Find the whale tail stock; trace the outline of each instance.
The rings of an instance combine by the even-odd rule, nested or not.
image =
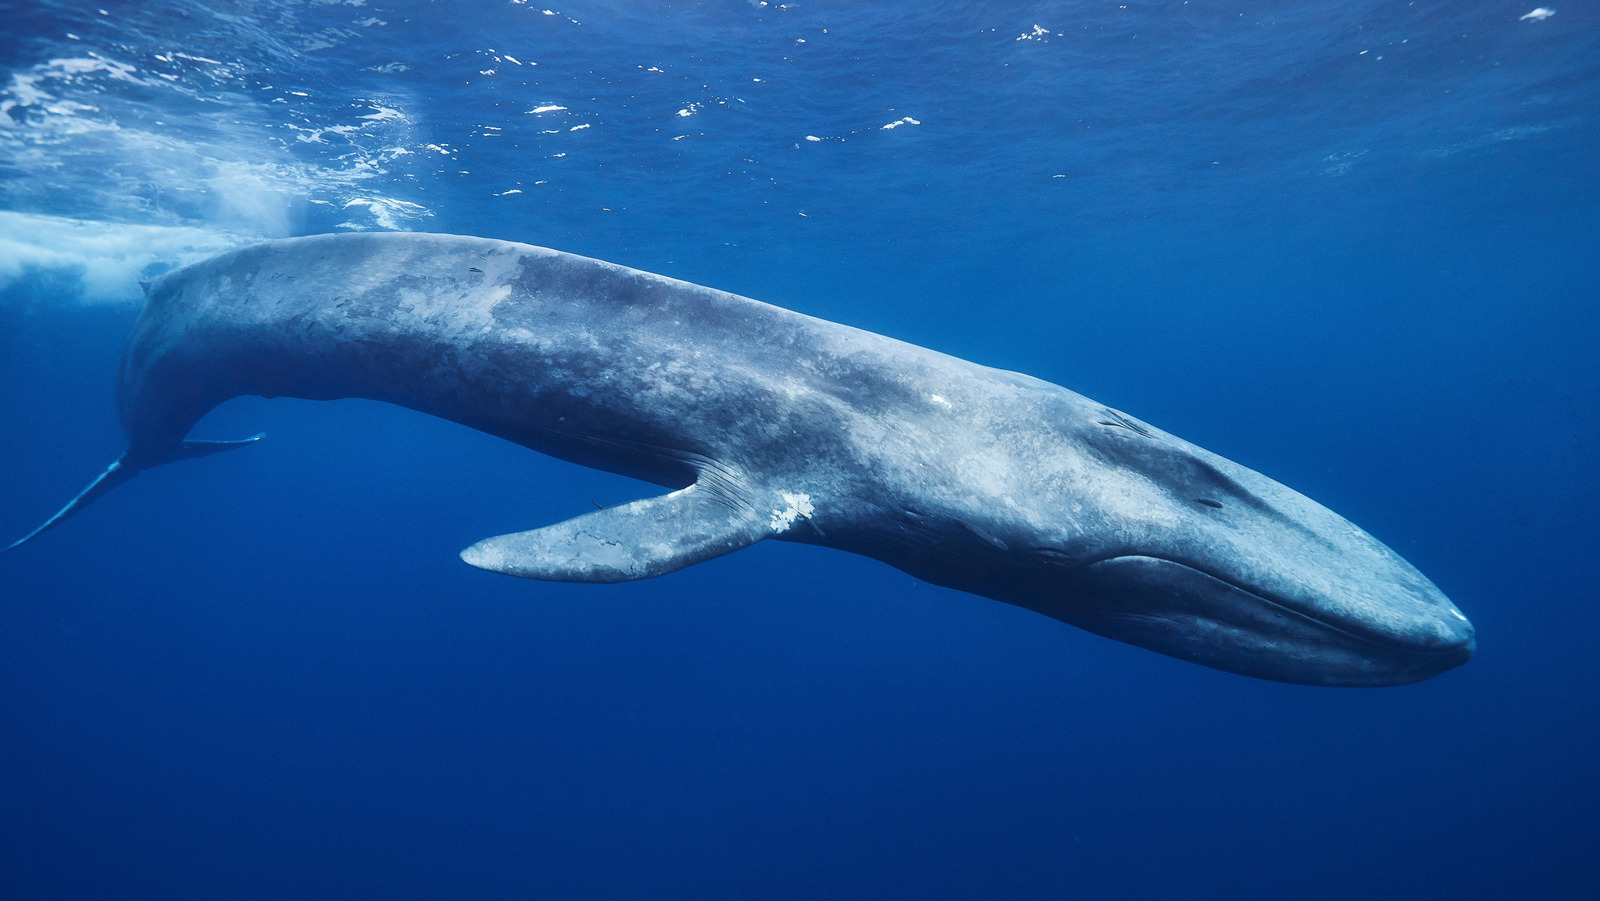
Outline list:
[[[28,534],[4,547],[0,552],[9,551],[22,545],[66,520],[112,489],[126,482],[145,469],[163,463],[202,457],[251,444],[265,436],[261,433],[245,439],[226,441],[183,441],[172,455],[152,463],[141,464],[130,462],[126,453],[109,466],[84,489],[56,513]]]

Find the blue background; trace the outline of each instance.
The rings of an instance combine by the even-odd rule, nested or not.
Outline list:
[[[1427,572],[1478,626],[1479,655],[1462,669],[1405,689],[1321,690],[1248,680],[1106,641],[1022,610],[926,585],[863,557],[770,542],[657,580],[609,587],[518,582],[461,565],[459,548],[657,490],[549,459],[447,423],[371,403],[235,400],[201,423],[200,437],[270,436],[249,450],[146,472],[61,529],[0,558],[0,898],[852,897],[1585,898],[1600,896],[1596,562],[1600,420],[1600,11],[1575,3],[1530,20],[1531,2],[773,3],[250,1],[12,3],[0,16],[0,531],[23,535],[121,452],[111,389],[120,344],[138,309],[137,277],[261,237],[378,228],[475,234],[544,244],[710,285],[1064,384],[1275,477],[1354,519]]]

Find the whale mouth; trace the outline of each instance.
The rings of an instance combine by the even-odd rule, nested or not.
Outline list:
[[[1123,555],[1092,562],[1078,570],[1088,602],[1075,605],[1069,621],[1098,634],[1215,668],[1266,679],[1305,684],[1365,686],[1397,685],[1424,680],[1468,661],[1475,647],[1471,624],[1436,589],[1426,596],[1413,587],[1396,585],[1386,592],[1369,591],[1360,607],[1312,597],[1290,597],[1181,561],[1145,555]]]

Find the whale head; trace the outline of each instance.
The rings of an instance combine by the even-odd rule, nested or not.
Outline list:
[[[1395,552],[1341,516],[1275,481],[1123,414],[1097,406],[1076,416],[1059,443],[1061,459],[1027,474],[1026,508],[998,518],[971,511],[960,523],[993,546],[985,564],[935,573],[931,580],[1025,607],[1104,636],[1218,669],[1276,681],[1335,686],[1399,685],[1426,679],[1466,662],[1474,651],[1473,625],[1436,586]]]

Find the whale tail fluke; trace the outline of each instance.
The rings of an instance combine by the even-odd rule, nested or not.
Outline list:
[[[172,462],[202,457],[252,444],[265,437],[265,433],[258,433],[247,438],[234,440],[186,440],[181,443],[177,452],[162,462]]]
[[[15,549],[66,520],[112,489],[126,482],[147,467],[129,463],[126,454],[108,467],[83,490],[56,513],[28,534],[0,549],[0,553]],[[265,434],[258,434],[249,438],[231,441],[183,441],[175,454],[163,462],[201,457],[250,444],[262,438]]]
[[[126,465],[123,458],[114,462],[60,510],[28,534],[6,546],[3,551],[13,550],[69,518],[107,492],[130,479],[140,471],[138,468]]]

